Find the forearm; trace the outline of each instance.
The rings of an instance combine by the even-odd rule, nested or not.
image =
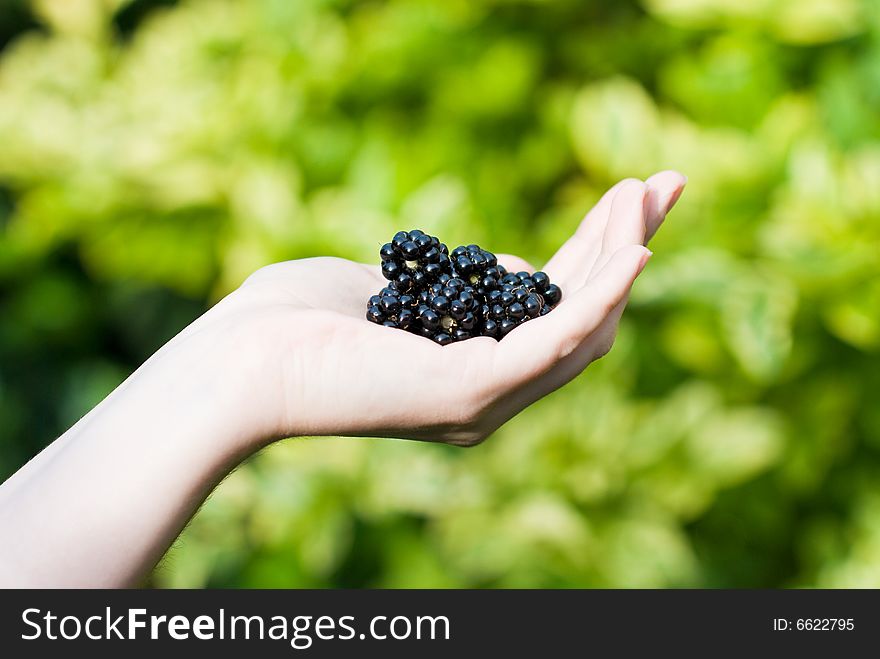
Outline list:
[[[643,245],[678,198],[685,181],[681,175],[667,171],[642,182],[627,179],[605,195],[544,269],[566,290],[566,297],[553,313],[515,329],[500,343],[483,336],[441,347],[422,338],[365,322],[364,300],[386,283],[379,268],[335,258],[316,258],[271,265],[253,274],[242,286],[182,332],[100,405],[0,488],[0,585],[116,586],[137,584],[158,560],[217,482],[244,457],[276,437],[306,434],[383,435],[472,446],[526,406],[564,384],[607,351],[628,292],[650,254]],[[532,272],[533,268],[517,257],[504,257]]]
[[[0,586],[125,586],[138,584],[160,558],[216,484],[259,443],[260,428],[241,414],[241,392],[234,387],[239,374],[220,372],[218,354],[234,348],[235,337],[219,336],[165,349],[147,363],[102,404],[0,487]],[[228,413],[238,408],[237,419]]]

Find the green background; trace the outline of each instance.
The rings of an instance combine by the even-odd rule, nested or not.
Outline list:
[[[646,0],[642,2],[473,0],[282,0],[162,2],[111,0],[2,0],[0,11],[0,474],[4,478],[96,403],[156,348],[255,269],[273,261],[326,253],[374,261],[377,247],[400,228],[421,227],[453,244],[475,242],[543,263],[601,193],[618,179],[675,167],[690,176],[688,189],[653,245],[655,256],[637,285],[614,350],[576,381],[527,410],[478,448],[466,450],[396,441],[321,438],[283,442],[257,456],[224,481],[150,580],[155,586],[624,587],[880,586],[880,10],[871,0]]]

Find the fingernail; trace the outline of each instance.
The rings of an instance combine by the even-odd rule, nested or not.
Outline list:
[[[653,255],[652,251],[646,248],[642,256],[639,267],[638,271],[639,275],[645,267],[647,263]]]

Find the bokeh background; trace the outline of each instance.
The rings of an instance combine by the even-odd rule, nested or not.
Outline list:
[[[422,227],[454,244],[474,242],[543,262],[605,189],[619,179],[676,167],[691,177],[687,191],[654,244],[655,256],[636,288],[614,351],[576,381],[520,415],[479,448],[464,450],[396,441],[321,439],[282,442],[247,462],[221,485],[150,580],[154,586],[361,587],[879,587],[880,572],[880,7],[872,0],[295,0],[230,1],[2,0],[0,14],[0,477],[5,477],[88,410],[159,346],[256,268],[274,261],[324,253],[375,261],[377,247],[400,228]]]

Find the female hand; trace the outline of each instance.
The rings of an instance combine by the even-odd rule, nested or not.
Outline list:
[[[552,313],[523,324],[499,342],[483,336],[441,347],[421,337],[369,323],[364,319],[366,299],[387,284],[377,267],[326,257],[279,263],[261,269],[191,329],[190,334],[201,325],[234,323],[245,329],[233,353],[246,358],[237,365],[249,409],[256,412],[256,441],[295,435],[362,435],[391,436],[466,445],[478,443],[526,406],[572,379],[609,349],[630,288],[651,254],[644,246],[679,197],[686,180],[677,172],[662,172],[645,181],[625,180],[613,187],[589,213],[572,236],[543,268],[563,290],[563,300]],[[517,256],[500,255],[498,260],[510,270],[536,270]]]
[[[394,436],[467,445],[478,443],[525,406],[567,382],[609,349],[630,288],[650,254],[644,246],[681,193],[685,177],[668,171],[641,182],[627,179],[608,192],[543,269],[563,288],[563,299],[553,312],[516,328],[500,342],[483,337],[441,347],[421,337],[372,324],[365,319],[365,300],[385,284],[377,268],[334,258],[307,259],[265,267],[167,344],[92,411],[0,486],[0,586],[120,586],[137,584],[157,562],[210,491],[240,460],[276,437],[327,434]],[[498,259],[511,270],[534,270],[520,258],[502,255]]]

